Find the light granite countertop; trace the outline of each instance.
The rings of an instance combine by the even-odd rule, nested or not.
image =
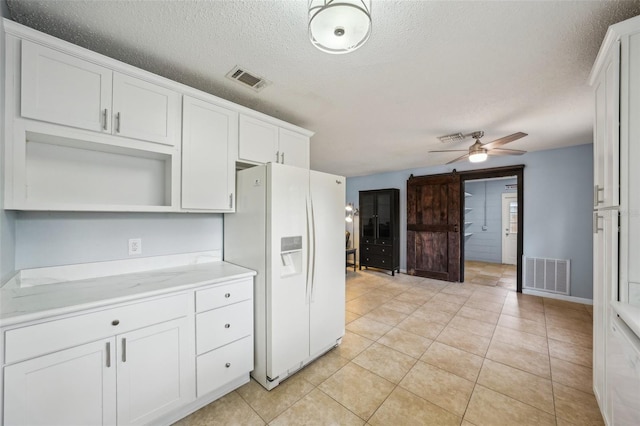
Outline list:
[[[254,276],[256,272],[224,261],[202,263],[107,276],[32,286],[6,286],[0,289],[0,326],[7,326],[25,322],[123,302],[190,289],[200,286],[225,282]]]
[[[633,305],[625,303],[617,302],[611,302],[611,306],[612,306],[614,310],[633,332],[640,338],[640,307]]]

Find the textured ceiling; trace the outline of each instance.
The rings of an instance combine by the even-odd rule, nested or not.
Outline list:
[[[307,1],[162,1],[8,0],[13,20],[92,50],[315,131],[311,147],[311,168],[351,176],[441,164],[453,159],[457,154],[427,154],[428,149],[464,149],[474,142],[470,139],[445,146],[436,137],[456,132],[485,131],[484,143],[520,130],[530,135],[507,147],[532,151],[591,142],[592,100],[587,78],[608,25],[640,14],[640,1],[372,1],[372,38],[360,49],[347,55],[328,55],[313,47],[307,37]],[[273,82],[259,94],[226,79],[225,74],[237,64]]]

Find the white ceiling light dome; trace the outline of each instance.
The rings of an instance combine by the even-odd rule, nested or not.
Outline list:
[[[309,0],[309,36],[313,45],[325,52],[335,54],[349,53],[361,47],[368,39],[371,33],[371,0]]]

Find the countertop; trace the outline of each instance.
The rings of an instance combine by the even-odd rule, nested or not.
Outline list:
[[[640,307],[632,305],[626,303],[616,302],[611,302],[611,305],[615,311],[620,317],[635,334],[640,338]]]
[[[27,321],[37,320],[52,316],[110,305],[194,288],[199,286],[214,284],[236,279],[252,277],[256,272],[221,260],[211,262],[102,277],[26,287],[13,287],[0,289],[0,326],[7,326]]]

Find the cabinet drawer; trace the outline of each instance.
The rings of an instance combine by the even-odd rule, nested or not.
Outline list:
[[[197,354],[201,354],[252,334],[253,326],[253,304],[251,299],[240,303],[198,314],[196,320],[196,338]]]
[[[371,255],[364,255],[361,259],[361,266],[368,266],[377,267],[385,269],[393,269],[393,264],[392,257],[379,256]]]
[[[11,330],[5,332],[5,362],[10,363],[82,344],[184,316],[188,315],[188,294],[182,294],[155,300],[138,303],[47,322]]]
[[[370,245],[362,245],[361,254],[368,255],[391,256],[392,254],[392,247],[388,246]]]
[[[223,385],[253,370],[253,336],[248,336],[231,344],[197,357],[197,397],[201,397],[207,393],[217,389]]]
[[[246,300],[251,299],[253,294],[253,279],[249,278],[245,280],[204,290],[196,291],[196,312],[202,312],[208,310],[217,308]]]

